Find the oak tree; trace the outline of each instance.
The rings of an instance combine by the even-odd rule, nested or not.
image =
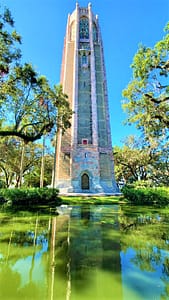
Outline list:
[[[52,88],[45,76],[40,76],[30,63],[21,63],[21,52],[19,45],[21,42],[21,38],[14,29],[14,22],[9,10],[5,9],[0,15],[0,121],[0,136],[13,136],[18,137],[24,140],[24,142],[32,142],[41,138],[44,133],[52,131],[59,117],[60,107],[62,107],[62,127],[66,128],[70,126],[71,110],[69,107],[67,96],[63,92],[61,86]]]
[[[168,137],[169,129],[169,83],[168,79],[169,69],[169,22],[165,29],[166,33],[162,40],[158,41],[153,48],[140,45],[138,51],[134,57],[133,62],[131,66],[133,70],[133,77],[131,81],[123,92],[123,96],[127,99],[123,106],[128,115],[128,123],[136,123],[137,128],[141,129],[144,134],[147,138],[162,138],[163,142]]]

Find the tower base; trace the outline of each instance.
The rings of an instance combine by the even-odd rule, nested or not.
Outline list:
[[[61,181],[61,179],[57,184],[56,188],[60,189],[59,190],[59,194],[92,194],[90,195],[97,194],[110,194],[112,195],[120,193],[118,186],[117,186],[115,182],[113,186],[113,182],[107,181],[109,182],[103,181],[102,181],[99,183],[93,183],[89,189],[85,189],[79,188],[79,182],[68,180]]]

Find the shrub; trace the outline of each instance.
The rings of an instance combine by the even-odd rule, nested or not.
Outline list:
[[[48,205],[49,204],[54,203],[58,205],[61,201],[58,197],[58,189],[38,188],[24,188],[18,189],[15,188],[11,189],[1,189],[0,192],[0,200],[1,198],[7,201],[10,201],[12,205],[18,205],[27,206],[39,204],[44,204]]]
[[[135,181],[133,184],[134,187],[137,188],[149,188],[153,186],[153,185],[152,181],[146,180],[137,180],[139,181]]]
[[[169,188],[159,188],[161,187],[153,188],[137,188],[125,186],[124,188],[123,186],[122,192],[125,198],[129,200],[132,203],[138,205],[151,205],[155,204],[162,205],[168,205],[169,203]]]
[[[0,189],[3,188],[5,188],[5,182],[4,181],[0,179]]]

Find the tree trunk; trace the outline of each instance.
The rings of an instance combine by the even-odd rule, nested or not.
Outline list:
[[[53,182],[53,187],[56,188],[58,180],[59,174],[59,162],[60,164],[59,160],[61,147],[62,133],[62,129],[60,126],[57,131],[57,142],[55,148],[55,163],[54,167]]]
[[[20,176],[19,183],[19,187],[23,186],[22,185],[23,170],[24,155],[25,153],[25,143],[23,142],[21,155],[20,170],[20,174],[19,178]]]
[[[44,162],[45,147],[45,134],[43,137],[43,145],[42,152],[41,167],[40,182],[40,188],[43,188],[44,184],[44,166],[45,160]]]

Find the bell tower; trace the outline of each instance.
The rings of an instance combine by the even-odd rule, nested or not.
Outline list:
[[[68,95],[71,108],[74,112],[71,123],[71,128],[66,131],[63,136],[61,132],[58,138],[56,161],[57,170],[56,175],[55,186],[59,188],[60,193],[68,192],[81,193],[116,193],[118,190],[114,177],[114,170],[112,152],[112,147],[109,115],[107,85],[102,42],[100,29],[97,15],[93,16],[91,4],[89,2],[88,7],[80,7],[76,2],[76,8],[72,14],[68,16],[66,34],[64,42],[61,75],[61,83],[63,87],[63,91]]]

